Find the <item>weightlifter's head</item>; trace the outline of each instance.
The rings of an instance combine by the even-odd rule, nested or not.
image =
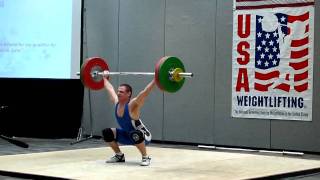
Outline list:
[[[118,96],[119,101],[129,101],[132,95],[132,87],[128,84],[121,84],[118,88],[117,94]]]

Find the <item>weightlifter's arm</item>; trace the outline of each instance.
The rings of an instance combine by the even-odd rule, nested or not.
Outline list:
[[[145,99],[150,93],[155,85],[155,80],[153,79],[137,96],[130,101],[130,103],[132,106],[136,106],[141,107],[144,103]]]
[[[110,100],[113,104],[116,104],[118,101],[118,97],[115,91],[113,86],[112,85],[106,77],[103,77],[104,82],[104,86],[108,93]]]

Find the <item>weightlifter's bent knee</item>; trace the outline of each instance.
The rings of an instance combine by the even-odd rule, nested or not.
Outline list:
[[[145,140],[143,132],[142,132],[138,130],[135,130],[130,132],[130,136],[131,140],[135,143],[133,144],[139,144],[143,142]]]
[[[114,134],[111,128],[107,128],[102,131],[103,138],[105,142],[111,142],[115,140]]]

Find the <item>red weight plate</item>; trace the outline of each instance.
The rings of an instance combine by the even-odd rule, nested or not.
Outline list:
[[[163,63],[164,62],[169,58],[170,58],[170,56],[166,56],[161,58],[157,61],[155,68],[155,79],[156,85],[160,88],[158,89],[164,90],[159,80],[159,70],[161,67],[161,66]]]
[[[102,72],[106,70],[109,71],[109,69],[108,65],[105,61],[105,60],[99,57],[91,57],[93,58],[88,58],[83,64],[81,67],[80,77],[84,85],[89,88],[94,90],[98,90],[103,88],[104,86],[103,78],[93,78],[91,74],[93,70],[97,70],[100,72]]]

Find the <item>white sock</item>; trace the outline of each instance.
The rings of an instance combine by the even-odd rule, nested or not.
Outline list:
[[[124,154],[121,152],[118,153],[116,153],[116,155],[121,156]]]

